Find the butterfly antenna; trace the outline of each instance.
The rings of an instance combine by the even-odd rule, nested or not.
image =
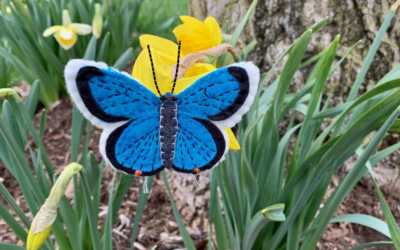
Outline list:
[[[154,82],[158,93],[159,93],[159,94],[161,98],[163,96],[160,91],[156,80],[156,76],[154,68],[154,66],[151,53],[150,48],[150,47],[148,44],[147,47],[150,59],[152,70]]]
[[[177,79],[177,77],[179,69],[180,57],[181,41],[179,41],[178,46],[178,52],[177,63],[175,75],[172,89],[171,93],[175,92],[174,91]]]

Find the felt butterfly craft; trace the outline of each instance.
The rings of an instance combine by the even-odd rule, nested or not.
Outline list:
[[[100,151],[106,161],[113,167],[128,174],[147,176],[154,175],[165,168],[174,170],[182,173],[197,174],[213,167],[223,160],[228,150],[228,138],[225,128],[234,126],[250,108],[256,94],[259,80],[259,70],[252,62],[241,62],[215,70],[200,78],[179,94],[174,94],[176,75],[172,91],[162,94],[158,88],[153,63],[151,62],[155,84],[160,97],[156,95],[138,81],[134,79],[126,72],[120,72],[108,66],[104,63],[77,59],[72,59],[65,68],[65,78],[68,91],[80,112],[94,125],[103,129],[100,141]],[[151,59],[151,52],[148,46],[149,54]],[[179,70],[179,58],[177,70]]]

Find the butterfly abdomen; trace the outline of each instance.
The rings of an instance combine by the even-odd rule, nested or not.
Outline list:
[[[163,165],[168,169],[172,168],[174,160],[175,146],[178,130],[177,109],[177,105],[174,99],[175,98],[172,94],[167,93],[163,102],[160,107],[160,140],[161,154],[161,158]]]

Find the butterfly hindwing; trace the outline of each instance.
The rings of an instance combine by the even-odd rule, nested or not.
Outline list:
[[[156,115],[161,102],[159,98],[149,90],[127,74],[123,72],[119,72],[103,63],[98,63],[90,61],[77,59],[69,61],[65,69],[65,76],[69,93],[79,109],[84,115],[89,120],[95,125],[104,128],[113,123],[135,119],[146,116]]]
[[[161,162],[160,153],[159,126],[159,115],[155,115],[130,121],[109,132],[105,131],[102,135],[101,142],[101,151],[111,165],[115,168],[129,174],[135,174],[136,170],[140,170],[142,176],[148,176],[153,175],[164,169]]]
[[[227,150],[227,143],[226,134],[214,124],[211,121],[198,118],[193,118],[183,115],[178,116],[178,131],[175,147],[174,166],[174,170],[185,173],[194,173],[195,167],[200,171],[208,170],[221,161]]]

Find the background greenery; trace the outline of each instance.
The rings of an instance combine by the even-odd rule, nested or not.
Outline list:
[[[268,72],[262,76],[254,104],[237,127],[239,141],[243,149],[237,152],[229,152],[225,161],[211,172],[210,225],[208,249],[213,249],[211,235],[216,235],[218,249],[315,249],[328,223],[344,221],[365,225],[389,237],[390,241],[369,243],[352,249],[363,249],[373,246],[391,245],[400,250],[400,231],[378,186],[375,184],[386,223],[366,215],[354,214],[332,218],[337,208],[362,176],[369,174],[373,177],[372,169],[379,161],[399,148],[400,142],[376,153],[377,146],[389,130],[399,131],[400,79],[400,64],[396,66],[369,91],[358,97],[361,84],[382,41],[396,10],[391,9],[377,34],[358,74],[346,103],[332,107],[328,106],[333,93],[323,93],[328,78],[359,43],[354,44],[341,59],[335,56],[341,39],[338,35],[322,52],[308,60],[303,59],[312,37],[328,20],[323,19],[301,35],[279,58]],[[121,71],[134,56],[138,43],[137,36],[143,32],[162,34],[173,39],[171,31],[179,22],[176,14],[187,10],[187,3],[180,0],[178,6],[166,1],[109,1],[107,32],[102,39],[82,38],[71,56],[59,49],[53,38],[43,39],[40,32],[55,22],[64,6],[70,8],[73,21],[90,23],[94,3],[85,2],[81,9],[73,9],[69,4],[80,4],[80,1],[13,1],[16,4],[28,4],[28,13],[22,8],[12,14],[0,15],[0,28],[8,34],[2,36],[3,65],[11,64],[32,87],[29,97],[24,102],[5,92],[0,121],[0,158],[19,184],[33,218],[48,195],[55,178],[55,170],[43,144],[43,137],[46,126],[46,109],[41,114],[41,124],[36,129],[32,121],[40,95],[43,101],[51,102],[42,89],[58,83],[54,97],[58,97],[63,82],[62,71],[47,65],[50,60],[61,63],[73,56],[94,60],[103,59]],[[91,126],[75,107],[72,120],[71,160],[77,163],[80,154],[83,167],[80,178],[74,177],[74,195],[72,204],[64,197],[61,202],[58,217],[53,226],[54,241],[48,239],[42,249],[56,249],[57,244],[61,249],[113,249],[112,229],[120,206],[134,180],[134,176],[114,174],[105,224],[99,221],[100,191],[104,162],[98,163],[88,148]],[[0,182],[0,192],[7,204],[0,204],[0,216],[24,244],[31,221],[22,211],[8,190]],[[321,209],[323,198],[333,174],[352,155],[359,155],[358,160]],[[148,197],[147,189],[151,189],[154,177],[148,177],[141,191],[130,237],[132,250]],[[167,189],[178,226],[186,248],[190,250],[195,248],[176,205],[164,171],[160,174]],[[307,66],[313,70],[298,93],[286,93],[297,71]],[[244,19],[238,24],[228,43],[236,47],[238,39],[257,3],[254,1]],[[272,71],[285,56],[287,60],[278,78],[267,84]],[[39,25],[37,30],[21,27],[24,20],[35,20]],[[42,16],[34,8],[49,8],[54,12],[51,17]],[[224,66],[230,64],[230,56],[224,56],[218,60],[217,65]],[[253,42],[240,55],[242,61],[253,47]],[[0,247],[11,249],[24,249],[18,246],[0,243]],[[290,121],[282,133],[278,131],[282,120]],[[130,19],[129,33],[119,28]],[[39,61],[34,71],[29,60]],[[33,169],[26,155],[26,148],[32,160]],[[0,79],[11,80],[4,72]],[[19,27],[14,35],[10,27]],[[372,133],[372,141],[363,140]],[[33,52],[26,59],[23,52]],[[28,144],[30,136],[34,144]],[[32,39],[25,39],[28,33]],[[47,77],[55,81],[45,81]]]

